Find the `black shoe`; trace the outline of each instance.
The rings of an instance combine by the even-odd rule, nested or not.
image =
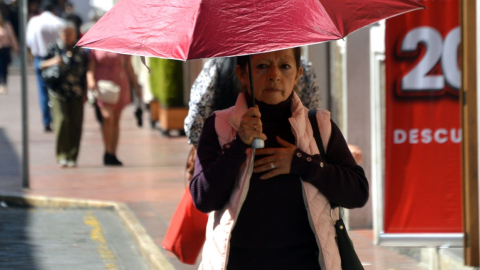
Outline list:
[[[117,159],[118,158],[114,155],[111,155],[112,159],[112,163],[114,163],[111,165],[122,166],[123,166],[123,163]]]
[[[44,132],[51,133],[49,132],[53,132],[52,127],[51,129],[50,125],[48,125],[44,127]]]
[[[111,166],[121,166],[124,164],[118,160],[115,155],[109,154],[110,153],[105,153],[104,158],[104,165]]]

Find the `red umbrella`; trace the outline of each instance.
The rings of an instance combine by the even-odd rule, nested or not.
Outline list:
[[[106,50],[120,53],[182,60],[243,55],[277,50],[340,39],[360,28],[386,18],[425,7],[414,0],[242,0],[121,0],[98,21],[82,38],[77,45],[94,49]]]
[[[181,60],[244,55],[279,50],[339,39],[360,28],[386,18],[425,7],[414,0],[245,0],[121,0],[98,21],[81,39],[77,45],[93,49],[105,50],[119,53]],[[252,148],[262,148],[263,144],[260,139],[255,139]],[[254,104],[253,84],[250,78],[250,87]],[[248,62],[251,79],[250,57]]]

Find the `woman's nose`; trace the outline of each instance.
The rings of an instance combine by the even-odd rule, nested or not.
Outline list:
[[[279,72],[277,68],[275,67],[271,67],[268,74],[268,79],[271,81],[278,81],[280,79],[279,76]]]

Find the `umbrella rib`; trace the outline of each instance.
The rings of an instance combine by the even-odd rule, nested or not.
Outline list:
[[[194,41],[193,37],[194,37],[196,29],[197,29],[197,21],[199,17],[200,11],[203,2],[204,1],[200,0],[198,6],[197,10],[194,17],[192,30],[189,34],[189,37],[190,43],[188,47],[188,51],[186,52],[185,59],[189,59],[190,52]]]

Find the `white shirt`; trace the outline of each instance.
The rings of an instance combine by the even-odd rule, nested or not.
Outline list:
[[[27,29],[26,38],[27,45],[31,50],[33,56],[38,57],[45,57],[47,54],[48,45],[54,41],[59,37],[59,31],[60,27],[64,24],[64,20],[50,12],[44,11],[43,13],[30,19],[27,25]]]

